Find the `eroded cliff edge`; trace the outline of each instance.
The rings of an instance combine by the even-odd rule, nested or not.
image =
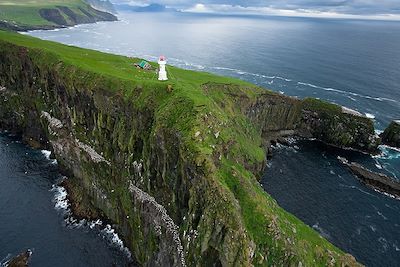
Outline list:
[[[282,209],[259,185],[257,177],[265,165],[268,143],[282,136],[298,135],[317,138],[334,145],[373,152],[378,144],[370,119],[343,112],[340,107],[311,99],[303,101],[273,93],[243,82],[207,74],[171,68],[179,79],[170,81],[174,91],[168,94],[165,83],[150,80],[151,75],[133,70],[129,59],[37,40],[33,38],[0,32],[0,128],[20,132],[27,141],[38,143],[53,150],[61,168],[68,173],[76,191],[85,196],[82,200],[95,207],[114,223],[139,263],[150,266],[220,266],[274,265],[279,266],[358,266],[353,257],[344,253],[319,236],[316,232]]]

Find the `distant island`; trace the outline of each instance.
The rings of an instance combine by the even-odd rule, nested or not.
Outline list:
[[[88,0],[88,3],[81,0],[61,1],[63,0],[43,0],[29,1],[11,5],[9,0],[0,0],[0,29],[5,29],[17,31],[22,31],[42,29],[52,29],[77,25],[77,24],[92,23],[99,21],[117,21],[117,16],[107,12],[112,12],[115,10],[110,8],[110,2],[104,2],[100,0]],[[93,8],[93,6],[103,10],[103,11]]]
[[[120,10],[121,11],[140,12],[178,12],[176,9],[167,7],[165,5],[154,3],[151,4],[143,6],[136,6],[128,4],[117,4],[115,5],[116,9]]]

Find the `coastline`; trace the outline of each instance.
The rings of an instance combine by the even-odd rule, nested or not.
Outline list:
[[[358,267],[354,259],[323,239],[312,229],[280,208],[267,193],[262,190],[257,177],[265,166],[266,154],[265,148],[282,134],[295,133],[343,146],[374,150],[372,121],[367,118],[353,116],[342,112],[340,107],[318,100],[302,100],[280,95],[239,80],[174,68],[174,72],[181,77],[179,81],[169,80],[175,90],[168,92],[166,83],[148,80],[152,74],[129,68],[131,59],[44,41],[20,35],[7,34],[7,40],[0,55],[7,55],[7,59],[0,67],[20,66],[20,62],[27,62],[25,70],[42,70],[38,73],[24,72],[22,77],[11,82],[10,72],[4,72],[1,96],[6,104],[0,111],[0,126],[22,132],[27,138],[48,140],[61,168],[69,171],[69,175],[95,206],[118,225],[127,245],[140,264],[150,264],[163,261],[182,266],[182,249],[186,264],[219,262],[225,264],[250,264],[270,259],[277,264],[284,264],[295,259],[303,264],[316,260],[323,265],[333,257],[338,261]],[[81,55],[83,50],[89,57],[78,57],[78,61],[101,58],[104,65],[72,64],[68,56]],[[340,135],[330,135],[338,127],[346,128]],[[331,119],[336,116],[343,117],[342,125]],[[353,134],[353,125],[366,130]],[[29,49],[21,56],[18,51],[26,49],[27,41]],[[345,136],[354,136],[351,142],[346,141]],[[25,83],[34,77],[39,82]],[[24,107],[32,107],[35,112],[28,112]],[[116,69],[115,61],[122,65]],[[274,123],[264,123],[272,118]],[[105,64],[107,59],[114,65]],[[214,228],[216,220],[220,226]]]
[[[42,23],[35,22],[35,23],[13,21],[9,19],[5,19],[0,16],[0,29],[4,30],[22,32],[37,30],[51,30],[79,25],[82,24],[88,24],[103,21],[118,21],[118,19],[115,15],[108,12],[98,10],[89,5],[84,2],[78,0],[69,4],[60,3],[60,5],[50,6],[42,5],[44,6],[36,6],[32,10],[30,16],[36,17],[36,20],[42,20]],[[0,3],[0,7],[12,8],[14,6],[5,6]],[[27,11],[22,9],[20,12],[25,12]],[[24,8],[23,4],[22,6],[17,8]],[[7,8],[6,10],[2,12],[7,12]],[[9,13],[12,9],[8,11]]]

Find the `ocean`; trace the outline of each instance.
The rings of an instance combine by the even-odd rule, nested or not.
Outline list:
[[[40,38],[107,52],[154,60],[160,55],[165,55],[170,65],[239,78],[284,94],[301,98],[314,97],[327,100],[357,110],[374,120],[377,130],[382,131],[392,119],[400,119],[400,22],[355,20],[216,15],[172,13],[120,13],[118,22],[103,22],[50,31],[35,31],[28,34]],[[336,150],[322,145],[315,141],[296,141],[291,147],[277,146],[274,150],[274,156],[268,163],[261,183],[265,190],[273,196],[283,208],[294,214],[340,248],[350,253],[367,266],[395,266],[400,264],[400,201],[375,191],[363,185],[338,162],[337,156],[343,155],[352,160],[363,164],[373,170],[383,172],[398,180],[400,176],[400,152],[387,147],[381,147],[381,155],[373,157],[354,152]]]
[[[97,266],[109,267],[114,266],[127,266],[132,262],[129,254],[112,228],[99,221],[93,222],[77,221],[72,218],[68,209],[65,190],[55,185],[63,178],[59,172],[55,160],[49,158],[50,152],[32,149],[21,143],[20,137],[0,132],[0,266],[27,249],[33,252],[28,266],[54,266],[67,267],[74,266],[78,267]]]

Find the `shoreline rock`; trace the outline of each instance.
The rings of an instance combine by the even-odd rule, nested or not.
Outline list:
[[[80,192],[70,179],[65,179],[58,185],[64,187],[67,193],[67,198],[70,205],[69,206],[72,213],[73,217],[77,218],[78,220],[85,219],[89,221],[94,221],[98,219],[108,222],[109,221],[106,217],[102,216],[98,210],[92,206],[88,200],[86,199],[85,195]]]
[[[350,162],[346,159],[342,157],[338,157],[339,161],[343,164],[348,167],[351,172],[363,183],[368,186],[381,192],[384,192],[393,195],[397,198],[400,198],[400,183],[391,178],[385,174],[381,173],[374,172],[366,168],[359,164],[354,162]]]
[[[32,251],[29,249],[24,252],[23,252],[12,259],[7,263],[6,262],[5,266],[10,267],[27,267],[28,265],[29,260],[32,254]]]
[[[391,123],[385,130],[381,135],[381,137],[383,144],[391,146],[391,147],[400,148],[400,120],[395,120],[391,122]]]

